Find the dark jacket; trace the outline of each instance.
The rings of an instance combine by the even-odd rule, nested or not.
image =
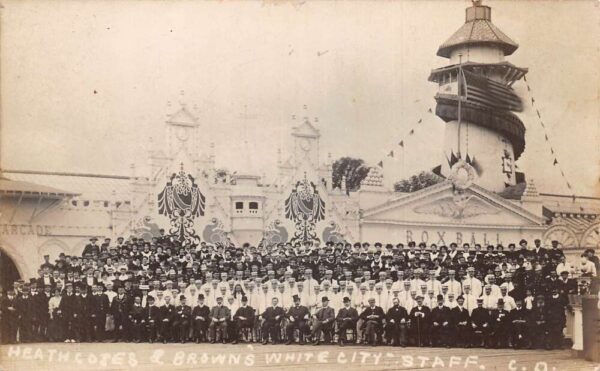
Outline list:
[[[410,313],[410,317],[411,321],[412,324],[419,323],[420,325],[427,324],[429,321],[431,313],[430,309],[426,306],[425,307],[424,305],[419,308],[418,306],[413,307]]]
[[[491,325],[491,319],[489,311],[485,308],[481,307],[476,307],[478,308],[473,309],[471,316],[471,322],[477,326],[479,328],[483,327],[484,324]]]
[[[381,325],[385,316],[385,314],[382,308],[378,306],[376,306],[373,308],[369,307],[365,308],[361,314],[360,313],[360,318],[364,320],[365,321],[375,321],[379,323]],[[375,315],[378,317],[376,318],[369,318],[367,317],[371,315]]]
[[[296,321],[306,321],[309,317],[310,319],[310,313],[307,307],[301,305],[297,306],[299,307],[293,306],[288,310],[287,315],[288,318],[292,318]]]
[[[97,316],[106,315],[110,309],[110,305],[109,300],[107,295],[103,293],[99,295],[91,295],[91,313]]]
[[[233,317],[234,320],[236,320],[240,317],[244,317],[246,321],[254,321],[255,312],[253,308],[249,306],[245,306],[247,307],[239,307]]]
[[[70,294],[72,295],[65,294],[62,298],[59,307],[60,310],[63,318],[67,320],[69,320],[73,319],[73,315],[75,312],[75,294]]]
[[[143,314],[143,318],[147,324],[158,324],[159,321],[160,323],[161,317],[161,308],[156,306],[152,306],[148,305],[144,310]]]
[[[399,324],[403,318],[406,321],[410,320],[409,319],[409,315],[407,311],[404,307],[398,305],[390,308],[387,313],[387,320],[389,321],[394,320],[394,323]]]
[[[470,324],[470,318],[468,310],[465,307],[461,308],[458,306],[456,307],[451,309],[451,317],[453,326],[456,326],[460,324],[458,323],[466,322],[466,326]]]
[[[335,318],[335,310],[331,307],[327,306],[329,307],[325,307],[318,309],[314,316],[315,316],[317,320],[321,322],[325,322],[325,321],[329,323],[333,322]]]
[[[348,308],[344,307],[339,310],[336,318],[338,321],[342,321],[346,318],[351,318],[352,321],[357,321],[359,317],[358,313],[356,309],[352,307]]]
[[[145,310],[145,309],[141,304],[138,306],[134,304],[130,307],[130,311],[129,315],[130,319],[133,323],[137,324],[141,323],[144,318]]]
[[[160,308],[160,318],[162,322],[164,322],[166,318],[169,322],[173,320],[173,316],[175,312],[175,306],[172,304],[166,305],[166,304],[161,307]]]
[[[267,322],[278,322],[282,320],[285,315],[284,309],[278,306],[276,307],[269,306],[271,307],[266,308],[264,312],[262,314],[263,319]]]
[[[509,316],[509,312],[503,309],[501,310],[495,309],[497,310],[492,310],[491,317],[492,323],[493,321],[494,326],[499,327],[504,327],[508,324],[510,320]]]
[[[200,306],[196,305],[192,310],[192,320],[196,320],[197,318],[195,317],[200,317],[204,318],[204,320],[207,324],[210,320],[209,316],[210,314],[210,309],[205,305]]]
[[[174,319],[178,321],[189,321],[191,317],[192,313],[191,307],[187,305],[178,305],[175,310]]]
[[[209,316],[210,314],[211,319],[215,318],[219,320],[223,319],[228,320],[231,316],[231,312],[229,308],[224,305],[220,305],[222,306],[214,306],[211,310]]]
[[[442,307],[436,306],[431,311],[431,315],[430,320],[433,325],[434,322],[441,326],[444,322],[448,322],[448,326],[451,322],[451,312],[449,307],[443,306]]]
[[[114,316],[115,320],[121,320],[127,318],[129,313],[131,304],[128,296],[126,294],[120,299],[118,295],[114,297],[111,306],[111,314]]]

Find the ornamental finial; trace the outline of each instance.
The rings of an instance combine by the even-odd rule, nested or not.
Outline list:
[[[482,0],[472,0],[473,6],[481,6]]]

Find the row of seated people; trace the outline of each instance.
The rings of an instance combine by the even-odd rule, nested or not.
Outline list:
[[[214,342],[219,341],[236,343],[242,339],[249,341],[303,343],[307,340],[315,343],[337,341],[341,345],[346,343],[351,333],[352,342],[376,344],[427,346],[545,347],[554,348],[561,346],[566,304],[556,286],[548,297],[539,294],[529,309],[521,299],[514,300],[514,307],[507,307],[502,297],[496,299],[492,308],[483,297],[477,298],[475,308],[467,308],[465,297],[461,294],[449,305],[449,298],[439,293],[427,306],[423,295],[416,295],[413,304],[406,306],[406,301],[396,295],[387,309],[382,308],[374,296],[368,297],[366,305],[355,303],[346,295],[340,308],[331,307],[328,296],[321,296],[319,307],[311,309],[302,303],[302,298],[297,294],[292,295],[292,304],[284,308],[280,303],[280,297],[266,292],[265,297],[270,297],[270,305],[256,309],[248,305],[249,299],[245,294],[240,297],[240,306],[232,302],[225,304],[222,296],[217,296],[213,308],[205,305],[205,295],[198,294],[193,305],[188,305],[188,295],[176,296],[177,305],[171,303],[172,295],[130,295],[121,285],[110,300],[100,284],[94,285],[90,296],[81,285],[67,284],[65,292],[55,289],[54,294],[48,301],[49,318],[47,322],[41,321],[33,297],[46,296],[30,292],[26,286],[18,298],[12,290],[0,302],[3,315],[1,341],[8,343],[45,340],[70,342],[85,341],[111,341]]]

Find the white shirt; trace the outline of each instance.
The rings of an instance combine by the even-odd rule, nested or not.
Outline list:
[[[448,286],[448,293],[453,293],[455,297],[457,297],[462,294],[462,286],[460,282],[454,279],[450,280],[449,280],[443,284]]]
[[[516,308],[516,304],[514,298],[508,295],[504,296],[499,297],[502,298],[504,302],[504,310],[508,311],[509,312]]]
[[[475,277],[473,277],[467,276],[463,281],[463,286],[467,284],[470,285],[471,293],[473,295],[478,298],[483,293],[481,281]]]
[[[498,305],[498,296],[497,296],[492,293],[491,292],[488,296],[484,293],[481,297],[483,298],[483,307],[489,310],[497,309]]]

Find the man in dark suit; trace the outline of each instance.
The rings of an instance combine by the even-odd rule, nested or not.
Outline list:
[[[91,323],[90,319],[91,309],[91,298],[88,294],[84,285],[80,283],[75,285],[75,306],[77,333],[77,341],[89,341],[91,333]]]
[[[47,301],[46,296],[42,292],[41,288],[42,286],[38,286],[37,281],[33,280],[30,286],[30,301],[32,308],[31,329],[32,327],[31,337],[31,341],[39,341],[43,340],[45,333],[43,330],[43,323],[48,312]]]
[[[81,256],[85,256],[89,254],[91,256],[98,255],[100,251],[100,249],[97,243],[98,238],[97,237],[94,237],[90,238],[90,243],[85,246]]]
[[[471,316],[471,324],[474,334],[472,346],[480,347],[484,346],[489,347],[489,336],[491,328],[491,318],[488,309],[483,308],[483,298],[477,298],[477,308],[473,309]]]
[[[175,306],[171,302],[171,296],[164,296],[165,303],[160,309],[160,332],[159,337],[162,341],[165,344],[172,339],[172,325],[173,319],[175,312]]]
[[[422,295],[417,295],[417,306],[413,307],[410,313],[412,339],[415,341],[415,345],[420,347],[429,344],[429,331],[430,313],[430,309],[426,306],[422,304],[424,299]]]
[[[125,294],[125,289],[123,285],[120,285],[118,288],[117,296],[114,297],[111,306],[111,313],[114,319],[115,327],[115,336],[112,342],[117,342],[120,340],[127,340],[129,337],[129,314],[130,310],[131,302],[130,298]]]
[[[93,289],[91,300],[90,316],[91,320],[91,335],[93,341],[100,341],[104,340],[105,332],[106,318],[107,314],[110,310],[110,303],[107,295],[103,293],[101,284],[96,284]]]
[[[497,309],[491,311],[492,328],[492,334],[491,338],[493,347],[506,347],[508,343],[509,334],[510,332],[509,323],[509,312],[504,309],[504,300],[500,298],[497,304]]]
[[[237,344],[239,340],[240,335],[240,331],[245,328],[252,328],[254,323],[255,315],[255,311],[252,307],[248,306],[248,298],[244,295],[241,300],[242,304],[237,310],[232,319],[231,324],[232,344]]]
[[[556,286],[560,295],[565,298],[568,303],[568,294],[575,294],[577,291],[577,283],[575,279],[569,279],[569,273],[566,269],[560,272],[560,277],[557,281]]]
[[[304,337],[309,333],[309,327],[307,322],[310,318],[310,313],[307,307],[300,305],[301,300],[298,295],[293,295],[293,299],[294,305],[289,309],[287,313],[288,323],[286,327],[287,340],[286,345],[291,345],[294,341],[294,330],[298,328],[299,334],[299,342],[302,346],[304,343]]]
[[[397,297],[393,299],[393,306],[388,310],[386,318],[386,335],[388,343],[392,343],[396,346],[400,346],[405,347],[407,342],[406,334],[407,332],[407,323],[409,320],[409,315],[406,309],[400,305],[400,301]]]
[[[210,337],[211,337],[210,343],[216,343],[216,330],[220,329],[223,344],[227,342],[228,334],[227,330],[228,322],[230,318],[231,314],[230,309],[223,305],[223,298],[219,296],[216,300],[218,304],[211,309],[210,314],[211,322],[209,326]]]
[[[193,308],[192,313],[193,333],[194,339],[197,344],[203,339],[206,341],[207,330],[209,326],[210,318],[210,309],[204,303],[205,298],[203,294],[198,294],[198,300],[197,305]]]
[[[335,312],[333,308],[329,307],[329,300],[327,296],[323,296],[321,302],[322,300],[322,307],[318,309],[313,317],[314,319],[312,333],[312,338],[314,345],[319,345],[321,336],[321,333],[324,333],[325,342],[328,343],[331,341],[330,336],[332,332],[335,319]]]
[[[564,253],[560,247],[559,242],[556,240],[552,240],[551,243],[552,247],[551,249],[547,251],[548,256],[552,259],[558,262],[563,256],[564,258]]]
[[[188,336],[192,310],[191,311],[191,307],[186,304],[186,299],[185,295],[181,295],[179,299],[180,299],[180,305],[176,307],[173,322],[173,327],[176,332],[177,336],[182,344],[187,340]]]
[[[260,315],[259,320],[261,317],[264,321],[261,328],[263,339],[262,345],[266,345],[270,336],[273,344],[276,344],[279,340],[279,335],[281,331],[281,322],[285,315],[283,308],[277,306],[278,300],[275,296],[272,300],[272,306],[266,308],[264,312]]]
[[[155,305],[155,298],[152,296],[148,296],[148,304],[144,311],[143,317],[144,321],[146,337],[149,342],[152,343],[157,340],[158,327],[160,324],[160,308]]]
[[[509,320],[511,328],[511,345],[516,349],[529,347],[530,343],[529,335],[530,331],[529,327],[530,323],[530,311],[524,307],[522,299],[515,299],[516,308],[511,311],[509,316]]]
[[[362,311],[360,317],[363,321],[363,326],[365,327],[366,341],[375,347],[377,341],[380,340],[381,333],[383,329],[382,325],[385,318],[385,314],[382,308],[375,305],[375,298],[369,298],[368,300],[369,306]]]
[[[34,323],[37,323],[37,310],[34,303],[34,299],[32,299],[29,285],[23,285],[21,295],[17,297],[16,305],[18,316],[19,342],[24,343],[35,341],[34,336]]]
[[[541,240],[539,239],[535,239],[534,242],[534,248],[530,251],[530,256],[535,256],[538,260],[544,256],[547,252],[545,248],[541,246]]]
[[[130,308],[129,317],[129,322],[133,331],[133,341],[137,343],[142,342],[143,338],[145,323],[145,317],[144,319],[145,309],[141,303],[141,299],[139,296],[135,296],[133,300],[133,304]]]
[[[451,309],[452,328],[456,330],[456,338],[454,342],[455,345],[459,345],[465,347],[470,347],[471,332],[469,311],[464,307],[464,298],[461,294],[457,299],[457,306]]]
[[[437,297],[437,306],[431,310],[431,338],[433,346],[442,346],[449,347],[449,335],[451,320],[451,316],[450,309],[444,305],[444,296],[440,294]]]
[[[549,342],[549,347],[553,349],[562,349],[563,343],[563,329],[566,325],[566,320],[565,309],[568,304],[568,298],[560,295],[558,287],[554,287],[550,295],[546,300],[546,306],[548,314]]]
[[[543,295],[538,295],[531,312],[531,325],[532,347],[540,348],[542,347],[550,349],[549,336],[550,331],[548,317],[548,311],[545,305],[545,299]]]
[[[43,257],[45,262],[40,265],[40,269],[44,270],[45,273],[49,272],[50,270],[54,269],[54,266],[50,261],[49,255],[44,255]]]
[[[75,295],[73,292],[73,286],[70,282],[65,285],[66,293],[61,300],[59,308],[63,317],[64,323],[63,321],[64,327],[63,333],[65,334],[65,342],[75,342],[77,328],[76,323],[75,299]]]
[[[1,339],[3,344],[12,344],[16,343],[18,326],[17,296],[12,288],[7,291],[7,296],[0,299],[0,311],[2,315],[0,323],[0,329],[2,333],[2,337]]]
[[[356,328],[359,315],[356,309],[351,306],[351,301],[349,297],[343,297],[343,307],[339,310],[336,318],[338,327],[338,333],[339,343],[342,347],[347,340],[347,329],[353,329],[356,335]]]
[[[46,341],[49,339],[48,334],[48,329],[50,320],[49,307],[49,301],[52,296],[51,290],[52,290],[51,285],[39,285],[38,283],[38,287],[42,287],[43,291],[38,294],[38,300],[36,305],[38,308],[38,316],[40,321],[39,334],[41,340]]]

